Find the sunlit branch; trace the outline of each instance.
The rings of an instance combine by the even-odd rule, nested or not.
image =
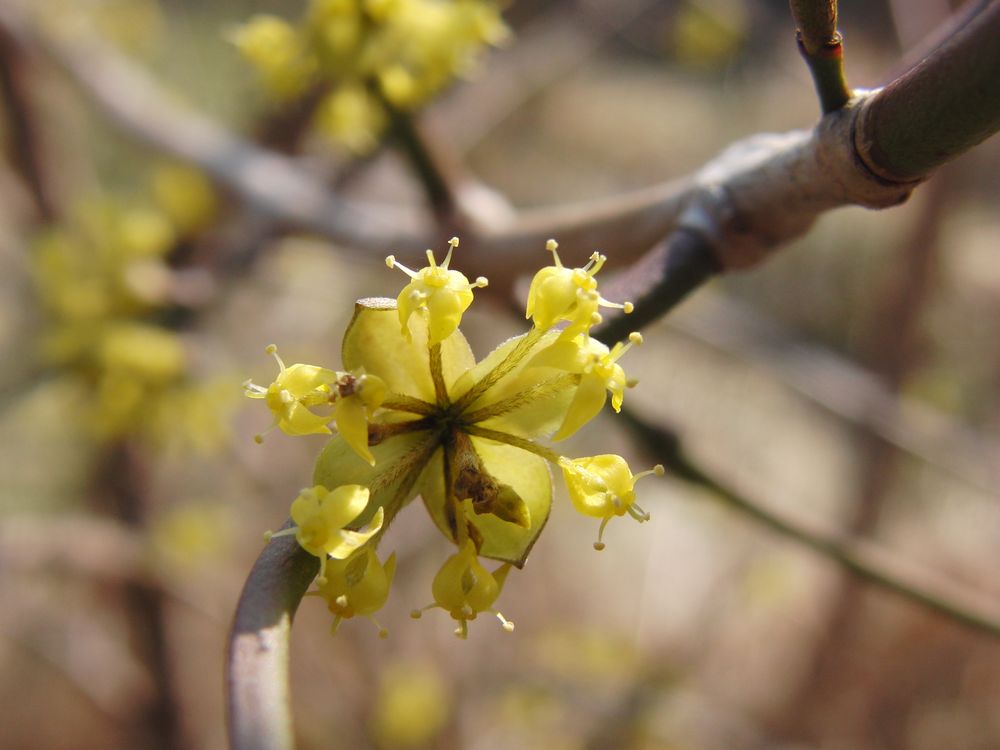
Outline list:
[[[686,455],[676,435],[639,417],[633,412],[623,408],[622,413],[635,433],[655,457],[665,465],[668,474],[707,490],[710,495],[764,526],[807,547],[815,552],[836,562],[852,573],[913,603],[935,612],[963,625],[1000,638],[1000,606],[995,602],[929,570],[906,561],[876,544],[841,533],[826,530],[768,506],[707,473]]]

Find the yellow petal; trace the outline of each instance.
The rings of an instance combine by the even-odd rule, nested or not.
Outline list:
[[[324,546],[326,553],[334,559],[346,559],[381,530],[384,519],[384,509],[379,507],[369,523],[362,529],[356,531],[344,529],[332,534]]]
[[[576,390],[563,422],[559,429],[553,437],[553,441],[560,441],[570,436],[599,413],[607,399],[607,393],[604,381],[598,377],[590,374],[586,374],[581,377],[580,383]]]
[[[356,303],[355,314],[345,334],[342,357],[345,368],[354,371],[359,368],[382,379],[390,392],[409,396],[433,403],[436,398],[429,367],[427,323],[421,316],[413,316],[409,322],[411,337],[409,341],[401,334],[395,301],[387,298],[365,298]],[[442,364],[445,382],[450,383],[475,364],[474,357],[465,338],[460,331],[442,341]]]
[[[321,510],[324,521],[330,528],[344,528],[361,514],[369,503],[370,495],[368,488],[358,484],[347,484],[336,487],[328,494],[321,504]]]
[[[336,403],[334,416],[338,432],[359,457],[366,461],[371,465],[375,464],[375,459],[368,446],[368,431],[367,410],[361,399],[355,396],[341,397]]]

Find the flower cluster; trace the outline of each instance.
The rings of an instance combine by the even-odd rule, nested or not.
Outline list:
[[[508,33],[494,0],[310,0],[306,13],[297,26],[271,15],[257,15],[231,33],[232,42],[256,70],[264,88],[278,100],[296,99],[314,91],[323,94],[314,124],[336,142],[360,154],[374,148],[388,120],[387,106],[403,110],[416,108],[444,87],[450,80],[469,71],[481,48],[502,42]]]
[[[595,277],[606,259],[596,252],[582,269],[562,266],[554,240],[547,244],[555,262],[535,274],[526,308],[533,327],[526,333],[506,341],[478,364],[458,326],[476,288],[487,285],[482,277],[473,282],[449,266],[458,240],[452,238],[447,257],[439,264],[429,249],[427,266],[415,272],[387,257],[387,266],[403,270],[410,280],[396,299],[359,299],[342,343],[343,372],[308,364],[285,365],[270,345],[280,367],[276,380],[267,387],[245,383],[246,395],[266,401],[278,430],[294,435],[336,432],[317,459],[312,485],[292,503],[292,526],[279,534],[295,535],[303,549],[321,559],[317,595],[326,600],[336,622],[358,615],[370,616],[386,602],[395,569],[394,555],[382,562],[375,551],[385,529],[406,504],[419,496],[438,529],[457,547],[433,579],[431,605],[412,611],[415,618],[429,608],[443,608],[458,624],[456,633],[465,638],[469,622],[483,612],[497,616],[506,631],[514,628],[494,607],[511,567],[522,567],[549,515],[552,493],[549,463],[561,469],[573,505],[584,514],[600,520],[596,549],[604,549],[603,534],[609,520],[626,514],[641,522],[650,516],[636,504],[635,483],[644,476],[663,473],[662,465],[636,475],[617,454],[570,459],[538,441],[547,436],[558,442],[570,436],[599,413],[610,396],[613,409],[620,410],[625,389],[636,383],[626,377],[618,360],[643,338],[637,333],[610,349],[588,335],[603,306],[631,310],[631,305],[610,303],[599,294]],[[494,571],[485,567],[480,558],[501,562]]]
[[[178,334],[158,323],[182,293],[177,275],[168,262],[168,251],[209,221],[215,209],[214,193],[203,176],[184,167],[167,164],[152,172],[148,198],[121,199],[107,196],[79,203],[65,223],[47,228],[34,239],[33,268],[34,291],[47,319],[40,341],[42,358],[93,394],[82,401],[83,419],[99,440],[137,434],[160,443],[183,439],[197,447],[209,448],[213,435],[222,437],[217,405],[221,402],[218,386],[191,383],[187,353]]]

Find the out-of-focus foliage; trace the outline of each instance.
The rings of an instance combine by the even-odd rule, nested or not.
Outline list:
[[[409,111],[423,104],[457,76],[468,76],[483,47],[505,42],[508,33],[495,0],[311,0],[303,17],[296,25],[274,15],[256,15],[229,34],[232,41],[257,72],[263,86],[278,102],[289,102],[312,92],[322,92],[314,123],[328,137],[357,154],[368,152],[377,144],[389,119],[386,106]]]
[[[73,411],[100,441],[131,435],[141,436],[161,446],[169,443],[207,449],[219,443],[226,434],[221,422],[227,401],[223,383],[200,383],[191,379],[191,358],[181,334],[164,326],[164,315],[175,305],[180,281],[169,265],[169,253],[176,245],[211,219],[215,211],[215,194],[198,172],[168,164],[152,173],[152,198],[121,198],[104,195],[80,200],[65,224],[44,229],[34,238],[32,257],[36,297],[45,318],[38,342],[41,359],[50,367],[85,384],[86,395]]]

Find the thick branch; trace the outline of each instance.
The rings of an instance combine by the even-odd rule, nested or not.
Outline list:
[[[855,135],[857,151],[867,167],[884,179],[896,182],[920,180],[937,167],[986,139],[1000,128],[1000,2],[981,3],[982,10],[942,45],[913,68],[878,92],[866,102],[860,114]]]
[[[288,648],[291,623],[299,603],[319,569],[318,559],[304,551],[293,537],[281,537],[270,540],[251,571],[239,600],[229,641],[227,668],[227,699],[230,746],[234,750],[292,750],[294,745],[288,687]]]
[[[981,594],[965,590],[958,584],[906,561],[873,543],[832,532],[798,520],[783,512],[767,507],[708,475],[685,455],[675,435],[641,419],[624,408],[622,413],[656,458],[676,477],[709,490],[714,496],[755,521],[806,546],[815,552],[836,562],[854,574],[913,603],[943,615],[963,625],[1000,638],[1000,605]]]

